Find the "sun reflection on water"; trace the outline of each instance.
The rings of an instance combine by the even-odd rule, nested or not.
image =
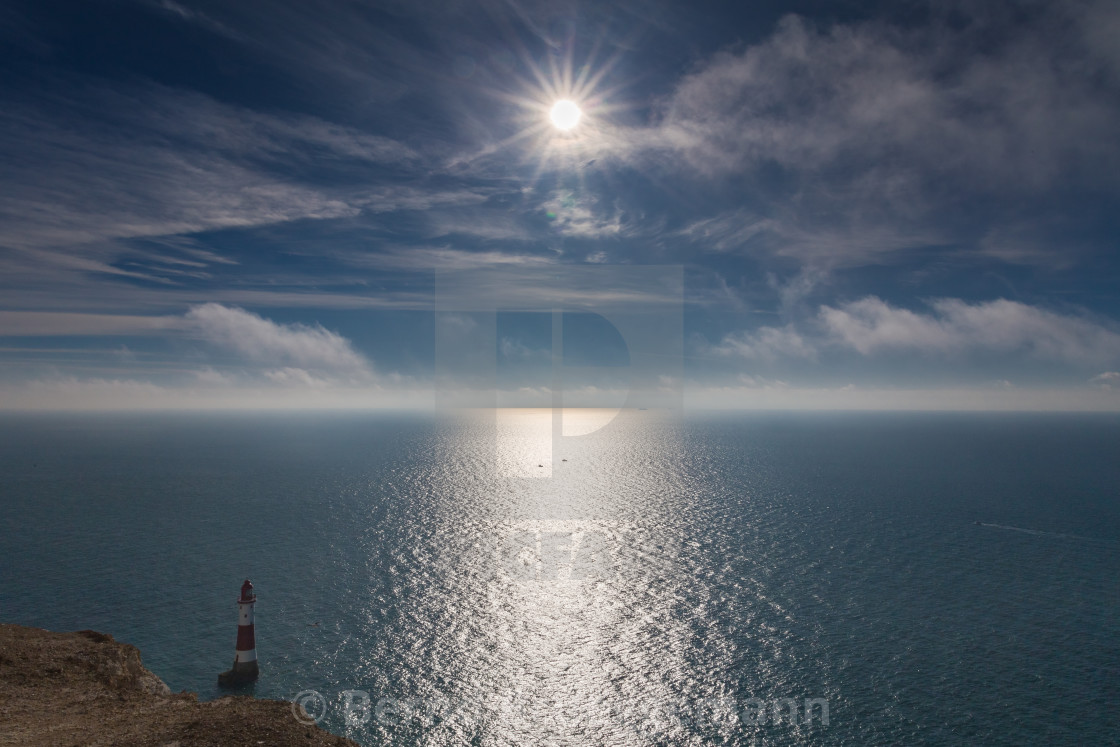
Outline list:
[[[660,514],[666,492],[680,490],[679,481],[667,478],[673,453],[679,453],[670,421],[657,422],[658,414],[622,412],[629,438],[621,439],[609,412],[570,413],[573,426],[583,418],[605,426],[581,438],[564,438],[553,447],[551,410],[504,411],[496,420],[499,470],[482,470],[492,477],[480,483],[475,469],[487,462],[486,438],[495,421],[480,414],[452,422],[446,458],[455,468],[435,471],[425,518],[426,530],[439,536],[446,553],[428,572],[430,576],[409,601],[407,618],[415,624],[399,627],[392,647],[411,683],[397,686],[444,705],[443,712],[409,722],[426,743],[541,744],[545,743],[644,744],[655,731],[672,733],[671,719],[658,711],[701,680],[688,656],[694,634],[680,608],[680,569],[672,571],[678,538],[655,537],[671,518]],[[548,479],[526,479],[539,469],[549,463]],[[555,451],[557,462],[542,461],[547,451]],[[517,460],[529,466],[513,470]]]

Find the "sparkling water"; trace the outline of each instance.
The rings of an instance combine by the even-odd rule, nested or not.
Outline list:
[[[496,419],[493,412],[439,417],[401,414],[75,415],[6,416],[0,422],[0,620],[63,630],[94,628],[140,647],[147,666],[172,686],[217,698],[216,676],[233,662],[238,588],[249,577],[257,590],[256,635],[262,677],[251,691],[261,698],[300,699],[324,727],[364,744],[733,744],[1107,744],[1120,740],[1120,423],[1115,416],[951,414],[787,414],[675,417],[655,411],[571,414],[572,437],[558,437],[548,412]]]

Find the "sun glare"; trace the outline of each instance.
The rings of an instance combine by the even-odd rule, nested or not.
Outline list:
[[[553,125],[558,129],[566,131],[574,128],[579,123],[582,113],[578,105],[570,100],[560,100],[553,105],[550,112],[550,119]]]
[[[583,174],[583,167],[597,160],[597,156],[616,142],[617,132],[612,125],[612,114],[625,107],[618,100],[621,84],[610,86],[603,85],[620,59],[617,55],[597,62],[593,52],[582,65],[575,66],[570,49],[565,55],[549,55],[543,63],[525,54],[521,61],[527,77],[515,75],[508,88],[493,90],[493,95],[514,105],[519,110],[512,122],[518,128],[501,141],[488,144],[470,159],[481,158],[515,147],[525,161],[537,160],[536,169],[529,179],[534,185],[547,171],[559,169],[568,174]],[[515,93],[514,86],[522,90]]]

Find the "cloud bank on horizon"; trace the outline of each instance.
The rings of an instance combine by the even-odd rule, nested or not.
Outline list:
[[[862,2],[823,12],[818,3],[487,2],[429,7],[390,0],[348,3],[131,0],[103,4],[10,2],[0,13],[0,196],[0,408],[387,407],[430,405],[434,365],[434,272],[453,270],[516,277],[525,298],[547,297],[548,279],[564,266],[683,265],[686,401],[694,406],[1120,410],[1120,45],[1120,6],[1106,0],[1059,3]],[[550,328],[524,315],[501,322],[495,357],[549,366]],[[570,132],[551,127],[547,111],[560,98],[576,100],[584,115]],[[529,366],[521,390],[537,392],[542,373]]]

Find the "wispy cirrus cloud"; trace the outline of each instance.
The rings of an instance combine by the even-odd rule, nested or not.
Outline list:
[[[337,256],[338,260],[350,266],[409,272],[428,271],[437,268],[444,270],[472,270],[507,266],[526,267],[543,267],[557,262],[554,254],[534,254],[488,250],[472,250],[457,249],[450,246],[406,246],[392,245],[365,252],[348,252]]]
[[[945,242],[945,235],[930,227],[885,224],[872,221],[864,225],[858,221],[844,221],[841,225],[800,220],[795,213],[783,209],[779,217],[762,217],[740,207],[720,214],[691,222],[676,232],[702,251],[746,255],[788,257],[798,260],[810,268],[809,273],[818,273],[824,269],[887,261],[892,253]]]
[[[425,237],[432,239],[440,239],[444,237],[453,237],[490,242],[532,241],[537,237],[522,215],[508,210],[450,210],[440,211],[426,216],[426,226]]]
[[[263,225],[303,218],[333,218],[357,215],[364,209],[383,211],[438,204],[442,199],[403,188],[325,187],[323,180],[309,178],[315,170],[377,168],[416,161],[417,153],[399,143],[304,115],[267,114],[219,102],[200,94],[149,86],[125,92],[102,89],[77,92],[63,104],[7,107],[0,117],[0,152],[8,165],[0,177],[1,219],[4,246],[33,251],[49,262],[51,248],[66,247],[68,254],[84,244],[95,257],[114,251],[103,244],[116,239],[181,234],[211,229]],[[301,165],[310,170],[306,178],[293,178],[292,170]]]
[[[16,337],[85,336],[150,335],[165,334],[182,326],[178,316],[147,316],[131,314],[109,314],[31,311],[0,311],[0,335]]]
[[[208,30],[238,41],[248,41],[247,37],[238,33],[226,25],[216,20],[207,14],[195,9],[186,6],[173,0],[144,0],[152,6],[156,7],[172,16],[187,22],[197,24]]]
[[[279,286],[263,252],[246,252],[236,256],[199,241],[199,232],[252,231],[282,248],[287,241],[268,236],[268,227],[300,221],[356,220],[363,216],[412,213],[479,206],[489,193],[475,184],[445,183],[430,187],[412,178],[423,172],[424,159],[413,149],[394,140],[307,115],[261,111],[221,102],[202,94],[148,84],[112,87],[91,80],[84,86],[58,80],[59,95],[32,103],[13,103],[0,114],[0,158],[7,164],[0,176],[0,281],[7,308],[67,308],[77,305],[117,307],[121,312],[156,302],[170,308],[207,300],[251,304],[263,296],[279,293],[272,302],[348,307],[383,306],[386,298],[362,298],[346,293],[300,294]],[[168,294],[154,292],[151,284],[167,286]]]

